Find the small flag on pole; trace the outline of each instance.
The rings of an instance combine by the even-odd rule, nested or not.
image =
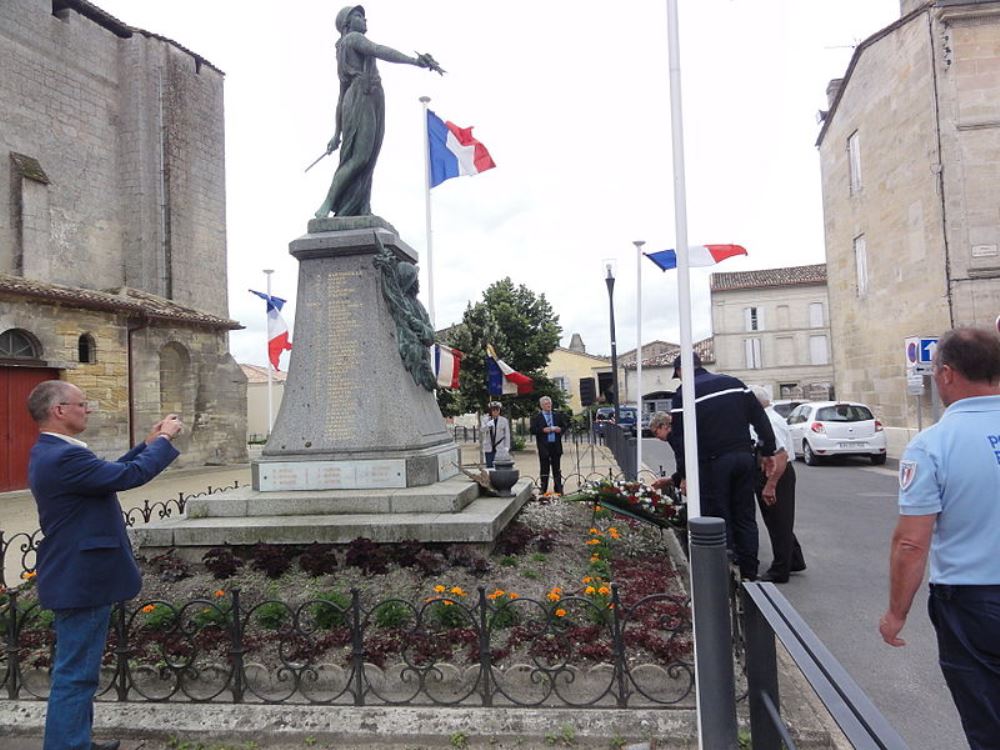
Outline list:
[[[459,377],[461,361],[464,354],[458,350],[439,344],[433,344],[433,356],[434,366],[438,387],[456,390],[459,386]]]
[[[490,395],[522,395],[533,392],[533,380],[529,377],[518,372],[498,358],[492,345],[487,345],[487,359],[486,357],[488,391]]]
[[[268,354],[271,365],[275,371],[280,371],[279,362],[282,351],[292,350],[292,344],[289,338],[288,327],[280,313],[280,311],[287,300],[252,290],[247,290],[268,302],[267,303],[267,314]]]
[[[724,245],[710,245],[690,246],[689,251],[689,265],[693,267],[708,267],[716,264],[728,258],[740,255],[747,255],[746,249],[740,245],[726,244]],[[677,257],[674,249],[670,249],[651,253],[644,253],[651,261],[664,271],[673,269],[677,267]]]
[[[484,145],[472,136],[473,127],[462,128],[449,121],[444,123],[433,111],[427,109],[428,143],[430,162],[430,187],[434,187],[451,178],[466,175],[474,175],[495,167],[495,163]]]

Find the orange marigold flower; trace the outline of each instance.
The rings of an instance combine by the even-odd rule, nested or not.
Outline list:
[[[589,528],[589,533],[593,535],[600,534],[600,532],[597,528],[593,527]]]
[[[147,614],[152,612],[156,610],[156,605],[152,604],[148,604],[141,608],[142,612]]]
[[[592,539],[587,540],[586,544],[589,545],[597,545],[601,544],[601,540],[594,538]]]
[[[486,596],[487,598],[494,601],[499,598],[503,596],[505,593],[503,590],[498,588],[492,593]]]
[[[509,592],[508,595],[509,599],[513,600],[519,598],[518,594],[514,592]]]
[[[601,586],[601,587],[597,589],[598,593],[605,596],[611,594],[611,589],[607,586]]]
[[[601,560],[601,558],[599,554],[595,553],[593,554],[592,554],[590,558],[590,562],[597,562]]]
[[[593,595],[596,591],[596,589],[592,586],[587,586],[583,592],[587,595]]]
[[[440,585],[435,585],[433,590],[437,593],[443,593],[446,591],[446,587],[443,585],[438,584]]]
[[[454,595],[462,597],[466,596],[466,592],[458,586],[455,586],[450,589],[450,593],[454,594]]]
[[[447,600],[447,599],[443,601],[443,604],[446,606],[451,606],[455,603],[451,600]]]
[[[214,596],[217,598],[221,598],[225,596],[225,592],[223,589],[219,589],[214,592]]]
[[[590,584],[593,580],[591,576],[586,576],[582,579],[582,583],[586,584]]]
[[[37,576],[37,572],[33,571],[22,572],[21,576],[22,580],[29,581]]]
[[[561,599],[560,595],[554,591],[550,591],[547,595],[547,598],[551,601],[555,602]]]
[[[559,608],[555,610],[554,614],[558,617],[564,617],[567,613],[566,609]]]

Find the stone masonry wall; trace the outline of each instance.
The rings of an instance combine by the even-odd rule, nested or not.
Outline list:
[[[868,403],[889,427],[916,427],[916,399],[906,395],[903,341],[907,336],[941,332],[950,325],[939,178],[940,168],[935,110],[934,55],[926,12],[862,50],[820,146],[820,152],[836,397]],[[854,132],[859,133],[862,189],[851,194],[847,141]],[[859,296],[854,241],[863,235],[867,251],[868,291]],[[931,414],[929,399],[924,414]]]

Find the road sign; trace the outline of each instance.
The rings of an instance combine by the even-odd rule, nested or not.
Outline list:
[[[930,371],[938,340],[938,337],[908,337],[904,343],[907,369],[925,372]]]
[[[918,396],[923,395],[925,391],[924,380],[924,374],[918,370],[914,369],[910,369],[907,373],[907,395]]]

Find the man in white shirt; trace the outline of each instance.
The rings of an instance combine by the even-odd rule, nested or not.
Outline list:
[[[795,494],[794,450],[786,421],[772,408],[769,394],[761,386],[752,386],[751,390],[764,409],[774,431],[776,448],[773,470],[767,475],[759,468],[756,486],[756,498],[771,542],[773,558],[770,568],[761,576],[759,580],[780,583],[788,582],[790,573],[805,570],[806,566],[799,543],[794,534]]]

